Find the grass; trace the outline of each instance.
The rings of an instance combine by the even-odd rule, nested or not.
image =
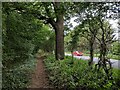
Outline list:
[[[120,60],[120,56],[118,55],[116,55],[108,54],[108,58],[113,59]],[[100,54],[94,54],[94,57],[99,57]],[[89,56],[89,54],[84,53],[84,56]]]
[[[106,78],[106,74],[101,70],[98,72],[93,69],[95,68],[91,69],[88,65],[88,61],[83,60],[81,59],[79,60],[75,58],[72,60],[70,56],[66,56],[64,60],[55,60],[54,56],[52,55],[51,55],[47,57],[44,62],[45,62],[45,64],[47,71],[49,75],[49,79],[52,85],[57,88],[67,88],[74,89],[72,88],[76,89],[74,88],[90,89],[105,90],[113,90],[111,89],[117,90],[119,88],[120,76],[118,75],[120,70],[116,69],[113,69],[113,78],[114,76],[113,80],[109,80]]]
[[[71,52],[70,52],[66,52],[64,53],[71,54]]]

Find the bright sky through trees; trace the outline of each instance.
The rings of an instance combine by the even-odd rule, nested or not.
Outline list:
[[[114,35],[115,33],[115,38],[118,39],[118,19],[114,20],[115,19],[109,19],[108,21],[111,25],[114,30],[115,30]],[[70,22],[71,22],[73,26],[74,27],[70,29],[72,29],[76,26],[80,24],[78,22],[77,24],[74,20],[77,18],[75,17],[73,18],[71,18]]]

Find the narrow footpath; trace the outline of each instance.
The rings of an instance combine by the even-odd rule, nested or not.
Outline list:
[[[44,63],[43,62],[43,58],[41,57],[42,58],[38,58],[37,61],[37,65],[35,71],[32,76],[31,85],[29,86],[29,90],[34,90],[35,89],[40,90],[46,88],[50,88],[49,81],[47,77],[47,73],[45,71]]]

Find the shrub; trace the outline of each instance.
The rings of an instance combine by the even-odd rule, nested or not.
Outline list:
[[[101,90],[105,89],[106,90],[106,89],[113,90],[111,89],[116,89],[116,84],[114,82],[115,80],[114,79],[110,80],[108,80],[104,72],[103,71],[103,70],[98,71],[100,72],[95,71],[94,67],[92,70],[88,65],[88,62],[84,60],[75,59],[74,57],[73,61],[70,56],[66,56],[64,60],[59,60],[61,61],[55,60],[56,59],[52,56],[50,56],[44,61],[46,66],[46,67],[49,74],[49,79],[51,84],[56,87],[59,88],[79,88],[96,89],[103,89]]]

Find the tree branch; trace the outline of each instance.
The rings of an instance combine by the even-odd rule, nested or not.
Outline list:
[[[45,23],[46,24],[50,23],[53,27],[55,30],[56,28],[56,23],[51,17],[47,17],[42,15],[36,10],[30,10],[27,8],[23,6],[19,6],[16,4],[14,4],[13,8],[14,6],[14,10],[16,10],[20,13],[32,15],[34,17],[40,20],[45,20],[44,24]]]

